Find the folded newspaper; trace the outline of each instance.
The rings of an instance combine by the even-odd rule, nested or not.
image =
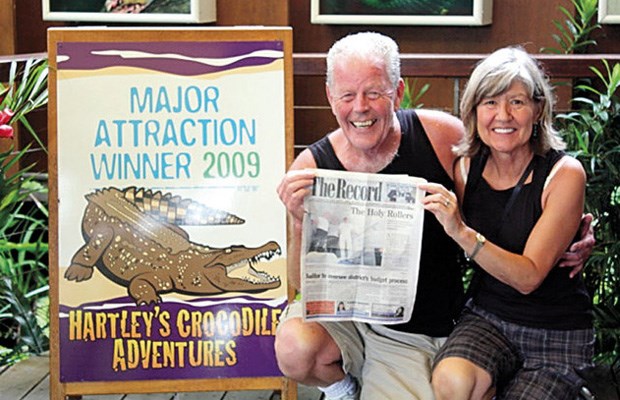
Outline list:
[[[411,318],[417,287],[424,212],[421,202],[424,192],[418,186],[424,179],[401,175],[372,174],[317,169],[311,195],[304,200],[305,213],[303,222],[301,250],[301,286],[304,316],[305,320],[354,320],[372,323],[391,324],[407,322]]]

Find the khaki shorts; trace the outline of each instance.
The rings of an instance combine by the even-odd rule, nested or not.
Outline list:
[[[430,382],[433,358],[447,338],[435,338],[424,335],[404,333],[392,330],[381,325],[352,322],[320,322],[341,349],[344,370],[357,378],[362,384],[361,400],[375,400],[379,399],[394,400],[433,400],[434,396]],[[293,318],[302,318],[301,302],[290,303],[282,315],[281,322]]]

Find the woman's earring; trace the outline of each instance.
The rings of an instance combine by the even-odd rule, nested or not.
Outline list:
[[[537,139],[539,135],[539,131],[540,127],[539,123],[535,123],[533,126],[532,133],[532,137],[533,139]]]

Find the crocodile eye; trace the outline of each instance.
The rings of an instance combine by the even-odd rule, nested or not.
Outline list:
[[[228,248],[225,250],[225,254],[226,253],[228,254],[232,252],[232,249]]]

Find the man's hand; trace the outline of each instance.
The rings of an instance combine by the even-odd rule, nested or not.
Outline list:
[[[304,212],[303,202],[305,197],[311,193],[311,188],[314,181],[314,172],[307,169],[292,169],[287,172],[281,181],[277,188],[277,193],[290,215],[289,226],[292,230],[290,237],[287,261],[288,279],[290,284],[297,289],[301,289],[300,269],[301,235]]]
[[[559,267],[568,267],[572,269],[569,275],[572,278],[582,271],[586,261],[592,253],[595,243],[594,230],[592,225],[593,215],[589,213],[582,217],[580,228],[580,240],[571,245],[567,252],[564,253],[561,260],[560,259]]]
[[[305,197],[310,194],[315,175],[313,171],[302,169],[304,170],[292,170],[287,172],[280,183],[277,188],[277,192],[281,200],[287,209],[287,210],[293,217],[296,223],[300,223],[303,219],[304,212],[303,203]]]

